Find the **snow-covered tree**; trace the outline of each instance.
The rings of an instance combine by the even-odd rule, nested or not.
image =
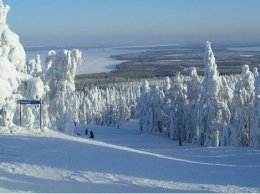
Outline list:
[[[250,131],[252,127],[253,121],[253,115],[252,115],[254,108],[255,93],[254,76],[252,72],[250,70],[248,65],[244,65],[242,69],[241,80],[238,81],[236,85],[233,101],[232,116],[232,125],[237,129],[238,137],[238,141],[241,146],[249,146],[250,136]]]
[[[227,145],[230,146],[230,145],[234,146],[236,143],[236,139],[233,138],[236,136],[236,133],[233,127],[231,125],[230,127],[231,115],[231,105],[233,98],[233,92],[232,86],[229,85],[226,79],[226,77],[221,77],[222,79],[222,86],[219,92],[220,102],[219,102],[221,114],[221,118],[222,120],[220,123],[222,126],[221,134],[220,145],[227,146]],[[227,132],[228,129],[228,134]]]
[[[7,15],[11,8],[7,5],[4,5],[2,1],[0,0],[0,92],[0,112],[2,112],[2,118],[0,118],[0,122],[2,125],[9,126],[13,125],[16,121],[14,116],[17,111],[17,100],[20,100],[26,94],[24,90],[27,89],[27,83],[30,82],[31,77],[24,73],[26,70],[26,66],[25,59],[26,57],[24,49],[19,40],[19,36],[10,30],[6,22]]]
[[[163,132],[168,137],[170,137],[170,133],[171,115],[171,94],[170,96],[172,82],[170,78],[168,77],[166,77],[163,82],[162,85],[162,90],[164,99],[162,99],[163,103],[161,110],[160,125],[161,131],[159,132]]]
[[[186,139],[189,143],[190,142],[197,140],[199,136],[199,117],[200,109],[199,104],[201,97],[202,88],[201,87],[201,83],[202,81],[200,76],[198,76],[197,71],[195,67],[191,68],[190,69],[190,76],[188,77],[187,86],[187,95],[188,105],[187,109],[188,109],[186,114],[188,115],[187,124]]]
[[[255,147],[260,148],[260,75],[258,74],[255,78],[255,106],[253,114],[253,127],[250,134],[250,144]]]
[[[149,107],[151,107],[147,110],[150,115],[151,119],[150,125],[151,133],[157,134],[163,132],[163,126],[164,110],[165,103],[164,101],[165,97],[165,93],[163,92],[163,88],[158,86],[158,85],[155,84],[151,86],[149,97]]]
[[[205,54],[204,58],[205,68],[205,72],[204,79],[202,85],[202,95],[200,105],[200,144],[204,146],[219,146],[219,133],[221,129],[220,123],[221,119],[221,113],[219,101],[219,93],[222,84],[221,81],[215,60],[214,54],[211,48],[211,42],[206,42]]]
[[[258,68],[256,67],[253,68],[253,73],[255,78],[259,75]]]
[[[147,81],[145,81],[141,87],[141,95],[137,103],[138,110],[140,118],[140,133],[147,132],[151,131],[150,130],[149,121],[149,115],[147,111],[150,107],[149,106],[149,95],[150,89],[149,82]]]
[[[46,59],[46,63],[51,63],[51,67],[48,70],[46,74],[46,84],[49,88],[49,93],[48,91],[47,96],[45,99],[47,104],[49,105],[48,108],[49,115],[52,123],[56,125],[57,129],[66,132],[71,132],[74,128],[75,105],[74,96],[75,98],[75,84],[74,82],[76,70],[76,65],[81,62],[81,52],[78,50],[67,51],[69,50],[64,50],[55,55],[55,51],[50,52],[50,55]]]
[[[37,77],[41,75],[42,74],[42,70],[41,61],[40,55],[38,55],[37,54],[36,59],[32,59],[28,61],[27,68],[27,73],[32,76],[35,77]]]
[[[178,73],[173,80],[171,88],[171,116],[170,135],[171,139],[182,141],[186,139],[186,127],[187,127],[186,123],[186,119],[187,115],[186,112],[188,103],[187,98],[187,85],[186,85],[184,76],[179,73]]]

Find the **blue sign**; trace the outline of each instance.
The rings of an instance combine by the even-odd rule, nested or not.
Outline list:
[[[40,105],[40,128],[42,128],[42,121],[41,117],[42,113],[42,106],[41,106],[43,103],[43,101],[39,100],[19,100],[17,101],[21,104],[19,105],[20,107],[20,127],[22,123],[21,119],[22,117],[22,110],[21,112],[22,105],[28,105],[26,104],[33,105]]]
[[[38,100],[20,100],[20,104],[28,104],[35,105],[42,104],[42,101]]]

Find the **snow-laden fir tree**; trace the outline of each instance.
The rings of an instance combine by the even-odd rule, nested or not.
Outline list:
[[[76,70],[76,65],[82,62],[81,52],[75,49],[71,51],[63,50],[56,54],[56,51],[51,51],[46,59],[46,64],[51,64],[50,67],[46,73],[45,77],[45,81],[49,88],[49,93],[48,91],[47,96],[45,99],[48,106],[48,110],[50,119],[52,124],[55,124],[57,129],[69,133],[73,131],[74,127],[74,119],[76,115],[75,94],[75,84],[74,82]]]
[[[168,77],[166,77],[163,82],[162,85],[162,89],[164,96],[163,102],[163,106],[161,110],[162,113],[160,122],[162,130],[162,131],[159,132],[165,133],[167,137],[170,137],[170,131],[171,117],[170,119],[171,111],[171,94],[170,96],[172,82],[170,78]]]
[[[255,93],[254,76],[252,72],[250,70],[248,65],[243,65],[242,70],[241,79],[237,82],[234,95],[233,101],[232,116],[231,123],[236,129],[237,130],[237,134],[238,142],[240,146],[249,146],[250,137],[250,133],[252,128],[253,120],[253,115],[252,115],[254,108]]]
[[[6,102],[6,98],[10,97],[15,91],[16,93],[21,81],[19,74],[20,71],[24,70],[25,66],[25,52],[22,46],[19,41],[19,37],[15,33],[11,31],[6,23],[6,18],[10,8],[7,4],[6,7],[1,0],[0,1],[0,89],[1,93],[0,98],[0,109]]]
[[[42,72],[42,68],[40,55],[38,55],[37,54],[36,59],[32,59],[28,61],[27,68],[27,73],[32,76],[35,77],[36,77],[40,76]]]
[[[150,92],[149,97],[150,101],[149,102],[149,108],[147,111],[150,116],[149,117],[151,118],[149,123],[150,129],[150,133],[158,134],[163,132],[163,127],[164,109],[164,103],[165,95],[162,88],[155,84],[153,84],[150,88]]]
[[[1,125],[8,126],[12,126],[15,122],[17,125],[18,118],[14,115],[17,111],[17,100],[21,99],[26,94],[25,90],[30,91],[30,84],[29,84],[31,77],[23,72],[26,72],[25,53],[24,49],[19,40],[19,36],[10,30],[9,27],[6,23],[7,15],[11,8],[7,5],[4,5],[2,1],[0,0],[0,112],[2,113],[0,117],[0,121]],[[30,92],[26,93],[30,95]]]
[[[222,119],[220,114],[219,107],[219,103],[220,101],[219,96],[219,92],[222,84],[221,81],[215,60],[214,54],[211,48],[211,42],[206,42],[204,61],[205,65],[205,72],[204,79],[202,85],[202,95],[200,103],[200,135],[199,140],[200,138],[199,144],[203,146],[219,146],[219,133],[221,129],[220,123]]]
[[[259,75],[258,68],[256,67],[253,68],[253,73],[255,78]]]
[[[187,84],[187,98],[188,102],[187,113],[188,116],[187,123],[186,139],[188,142],[192,142],[192,141],[196,142],[198,137],[199,137],[199,107],[200,109],[199,104],[201,97],[201,91],[202,93],[201,83],[202,81],[200,76],[198,76],[197,71],[195,67],[191,67],[193,68],[190,68],[190,76],[188,77]]]
[[[260,74],[256,74],[258,75],[255,78],[255,105],[253,115],[254,120],[253,121],[253,128],[252,128],[250,136],[251,140],[250,139],[250,144],[255,147],[260,148]]]
[[[171,116],[170,133],[170,137],[175,140],[182,141],[186,139],[186,130],[187,124],[186,126],[187,116],[189,115],[186,114],[188,102],[187,99],[187,86],[185,82],[184,76],[179,73],[178,73],[173,80],[171,87]]]
[[[221,146],[232,146],[236,145],[236,141],[235,136],[236,138],[236,132],[232,126],[230,125],[231,117],[231,103],[233,99],[233,89],[227,81],[226,77],[222,76],[224,77],[221,77],[222,82],[222,86],[219,92],[220,100],[220,107],[222,120],[221,124],[222,124],[221,136],[220,143]]]
[[[116,115],[116,124],[118,127],[122,125],[125,121],[130,120],[131,115],[130,114],[130,108],[127,103],[127,96],[124,96],[124,93],[127,92],[122,90],[124,89],[118,89],[116,92],[116,97],[117,105],[116,110],[117,108]]]
[[[150,82],[146,81],[142,84],[141,89],[141,95],[137,103],[137,106],[140,118],[140,133],[145,133],[150,132],[149,117],[149,113],[146,111],[150,108],[149,105],[149,96],[150,88],[149,83]]]

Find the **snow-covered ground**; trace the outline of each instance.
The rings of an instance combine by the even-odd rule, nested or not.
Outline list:
[[[165,137],[139,134],[136,121],[130,121],[119,129],[111,127],[83,125],[78,125],[72,136],[50,130],[43,133],[38,130],[31,130],[15,127],[11,133],[5,133],[5,128],[1,128],[0,143],[0,192],[87,192],[91,193],[96,192],[130,192],[212,192],[260,192],[260,151],[252,148],[236,148],[232,147],[210,148],[205,148],[185,143],[180,147],[177,142],[172,141]],[[85,134],[85,128],[93,131],[95,136],[94,140],[88,138]],[[78,132],[81,136],[76,135]]]

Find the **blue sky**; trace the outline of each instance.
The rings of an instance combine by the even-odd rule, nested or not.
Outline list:
[[[64,45],[81,46],[107,46],[130,45],[157,44],[186,43],[203,43],[207,40],[216,43],[236,44],[255,43],[260,43],[260,0],[3,0],[4,4],[12,6],[7,19],[10,29],[19,35],[23,45],[30,46]]]

